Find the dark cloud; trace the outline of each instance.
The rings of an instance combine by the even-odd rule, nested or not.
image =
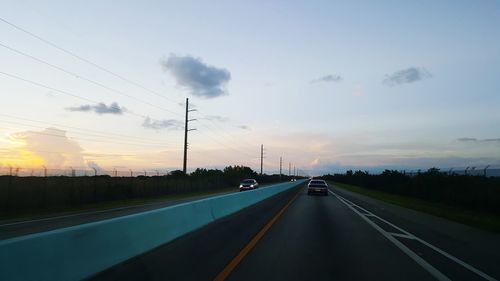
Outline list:
[[[170,72],[176,80],[177,84],[188,89],[192,95],[200,97],[212,98],[227,94],[225,87],[226,83],[231,79],[231,75],[229,71],[223,68],[218,68],[205,64],[201,59],[188,56],[179,56],[172,54],[167,59],[161,62],[161,64],[165,70]]]
[[[339,75],[333,74],[335,75],[329,74],[316,79],[311,80],[310,84],[311,83],[326,82],[340,82],[343,80],[341,76]]]
[[[390,86],[394,86],[404,84],[416,82],[425,79],[433,77],[427,70],[423,68],[409,67],[409,68],[398,71],[390,75],[386,75],[386,77],[383,81],[383,83]]]
[[[164,129],[175,130],[183,128],[183,123],[180,121],[171,119],[167,120],[154,120],[149,117],[146,117],[142,124],[143,127],[157,130]]]
[[[457,140],[461,142],[474,142],[479,141],[475,138],[464,137],[462,138],[458,138]]]
[[[494,138],[490,139],[485,139],[482,141],[487,142],[500,142],[500,138]]]
[[[230,121],[230,118],[222,116],[216,115],[209,115],[211,116],[206,116],[207,121],[208,120],[222,122],[226,122]]]
[[[250,130],[250,127],[245,125],[241,125],[237,127],[244,130]]]
[[[481,139],[465,137],[463,138],[456,139],[459,141],[464,142],[499,142],[500,144],[500,138],[493,138],[485,139]]]
[[[109,105],[109,106],[103,103],[99,103],[95,105],[83,105],[76,107],[70,107],[65,109],[69,111],[80,112],[94,112],[98,114],[109,114],[122,115],[125,110],[125,108],[119,106],[118,102],[114,102]]]

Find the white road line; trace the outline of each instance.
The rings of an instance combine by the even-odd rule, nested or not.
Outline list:
[[[410,250],[410,249],[395,238],[385,231],[379,226],[365,216],[349,204],[340,196],[336,194],[330,190],[329,192],[335,196],[343,203],[347,206],[364,220],[375,229],[381,233],[385,237],[396,246],[421,266],[428,272],[437,279],[441,281],[452,281],[450,279],[423,259],[414,252]]]
[[[409,236],[428,247],[448,258],[467,269],[476,274],[487,280],[492,281],[498,281],[498,280],[477,269],[470,265],[446,252],[427,242],[423,240],[403,229],[376,215],[368,211],[362,207],[329,190],[330,193],[338,198],[342,202],[363,218],[367,222],[374,227],[392,242],[396,241],[404,247],[414,255],[419,258],[423,261],[429,266],[433,269],[440,273],[445,279],[441,279],[436,276],[435,277],[440,280],[449,280],[446,276],[442,275],[442,273],[438,271],[433,267],[422,259],[408,248],[402,244],[396,239],[391,235],[393,234],[387,232],[381,228],[376,224],[366,217],[367,216],[374,217],[387,224],[404,233],[404,235]],[[355,206],[360,209],[370,214],[369,215],[365,215],[351,206]],[[396,243],[396,245],[411,257],[414,258],[400,247]],[[427,270],[428,269],[416,260],[420,264]],[[431,274],[433,273],[429,271]]]
[[[393,235],[391,236],[398,237],[408,239],[415,239],[415,237],[411,235],[402,234],[398,233],[388,232],[388,234]]]

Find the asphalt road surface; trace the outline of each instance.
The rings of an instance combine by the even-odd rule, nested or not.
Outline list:
[[[95,211],[85,211],[81,212],[27,220],[15,221],[0,221],[0,240],[35,233],[47,231],[96,221],[97,221],[143,212],[182,203],[214,196],[230,193],[231,192],[222,192],[222,193],[194,196],[181,199],[171,200],[120,207]],[[237,191],[236,187],[234,192]]]
[[[482,231],[432,216],[381,202],[364,196],[341,190],[332,186],[329,196],[308,196],[303,186],[280,194],[225,218],[219,220],[200,229],[93,276],[94,280],[496,280],[500,279],[500,235]]]

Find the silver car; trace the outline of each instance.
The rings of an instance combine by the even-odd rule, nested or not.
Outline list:
[[[259,186],[258,182],[254,179],[245,179],[240,182],[239,189],[241,191],[254,189],[259,187]]]
[[[317,194],[322,194],[320,195],[328,196],[328,187],[327,183],[323,180],[314,180],[314,179],[309,182],[307,190],[308,195]]]

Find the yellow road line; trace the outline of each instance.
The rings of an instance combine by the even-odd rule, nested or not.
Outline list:
[[[265,234],[278,220],[281,216],[286,210],[293,202],[296,198],[302,189],[300,189],[290,201],[270,220],[252,239],[238,254],[215,278],[214,281],[224,281],[238,265],[245,257],[255,246],[258,242]]]

